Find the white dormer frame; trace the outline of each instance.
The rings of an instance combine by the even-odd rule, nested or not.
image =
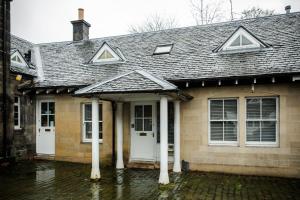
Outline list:
[[[98,51],[91,60],[92,63],[100,63],[115,62],[124,60],[106,43],[104,43]],[[99,58],[102,54],[104,51],[108,51],[113,57],[114,58],[103,59],[99,59]]]
[[[219,48],[216,49],[216,52],[225,51],[223,52],[230,51],[234,51],[252,49],[258,49],[263,47],[267,47],[267,45],[261,41],[246,29],[242,26],[240,26],[226,41],[226,42],[222,44]],[[242,36],[243,36],[251,42],[253,44],[246,45],[242,45]],[[231,45],[239,36],[240,38],[240,45],[238,46],[231,46]]]
[[[16,51],[15,52],[11,54],[11,63],[18,66],[23,67],[29,66],[27,64],[27,63],[19,51],[18,50]],[[19,58],[20,62],[16,61],[13,60],[14,56],[15,57]]]

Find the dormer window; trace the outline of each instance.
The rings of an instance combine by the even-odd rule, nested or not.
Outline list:
[[[27,66],[27,64],[25,60],[22,56],[18,50],[14,50],[11,55],[11,64],[14,65],[20,66],[23,67]]]
[[[120,61],[123,61],[123,59],[119,56],[117,52],[105,42],[103,44],[91,60],[92,63],[112,63]]]
[[[156,46],[155,50],[154,51],[153,55],[166,54],[170,54],[171,50],[172,50],[173,44],[169,44],[167,45],[162,45]]]
[[[264,43],[246,29],[244,27],[240,26],[223,44],[214,50],[212,51],[215,52],[233,53],[237,52],[238,53],[247,51],[251,50],[258,50],[261,48],[267,47],[268,45]]]

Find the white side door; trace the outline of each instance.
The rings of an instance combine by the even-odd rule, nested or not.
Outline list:
[[[154,161],[155,159],[156,123],[156,106],[155,102],[136,102],[131,104],[131,156],[131,160],[148,161]]]
[[[37,133],[36,148],[37,154],[43,154],[54,155],[55,153],[55,104],[54,100],[41,100],[37,102]]]

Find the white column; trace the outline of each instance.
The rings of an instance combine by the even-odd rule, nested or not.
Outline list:
[[[181,172],[180,157],[180,101],[174,101],[174,162],[173,171],[176,172]]]
[[[121,102],[117,103],[116,118],[116,123],[117,141],[117,159],[116,168],[118,169],[122,169],[124,168],[123,157],[123,103],[119,103]]]
[[[160,104],[160,170],[159,183],[162,184],[167,184],[169,183],[168,166],[168,101],[166,97],[161,97]]]
[[[99,157],[99,103],[97,98],[93,98],[92,101],[92,162],[91,179],[98,180],[96,179],[100,179]]]

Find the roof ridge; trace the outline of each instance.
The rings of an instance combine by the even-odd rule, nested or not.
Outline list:
[[[155,31],[151,31],[138,33],[132,33],[116,35],[106,36],[102,37],[90,38],[89,40],[77,41],[70,41],[72,40],[53,42],[37,43],[37,45],[51,44],[66,43],[70,42],[71,43],[78,43],[86,41],[90,41],[110,39],[115,39],[125,37],[133,36],[137,36],[149,34],[165,32],[176,30],[182,30],[196,28],[201,28],[218,26],[231,24],[232,23],[236,23],[244,21],[244,22],[254,20],[260,19],[277,17],[282,16],[290,16],[300,14],[300,11],[296,11],[298,12],[292,12],[288,14],[285,13],[272,15],[259,17],[244,19],[240,19],[229,21],[218,22],[209,24],[197,25],[185,26],[181,27],[171,28]]]
[[[37,45],[35,43],[31,42],[30,41],[15,35],[11,33],[10,35],[18,39],[23,41],[24,42],[30,43],[32,45]]]

